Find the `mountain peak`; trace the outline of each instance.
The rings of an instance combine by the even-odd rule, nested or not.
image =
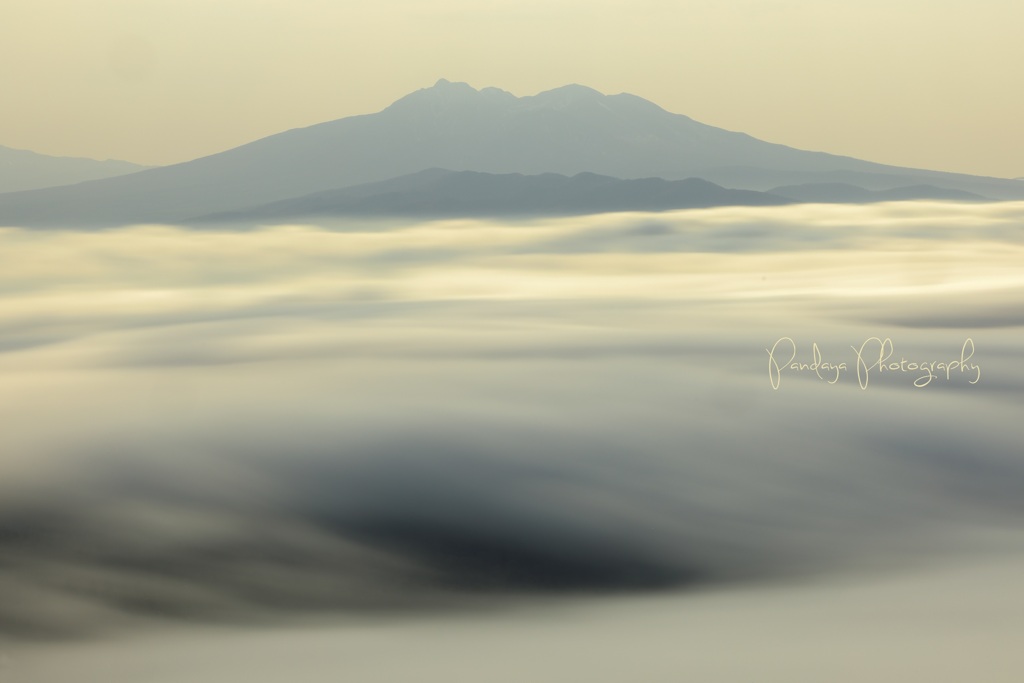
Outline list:
[[[467,83],[463,82],[453,82],[441,77],[432,87],[427,89],[428,90],[457,91],[465,91],[479,92]]]
[[[536,97],[557,97],[588,98],[600,98],[605,96],[604,94],[595,89],[580,84],[572,83],[539,93]]]
[[[393,103],[388,109],[403,111],[417,111],[423,109],[438,111],[447,110],[452,107],[458,107],[468,104],[475,106],[486,105],[490,103],[515,101],[517,98],[506,91],[491,87],[478,90],[464,82],[454,82],[441,77],[433,86],[420,89],[409,94]]]
[[[531,98],[534,102],[558,109],[583,103],[593,103],[603,101],[606,96],[602,93],[592,88],[578,84],[570,84],[542,92]]]
[[[607,96],[592,88],[578,84],[571,84],[545,91],[533,96],[517,97],[506,91],[498,88],[488,87],[478,90],[467,83],[440,78],[431,86],[417,90],[398,100],[389,107],[404,110],[410,107],[415,110],[425,107],[432,110],[439,109],[445,110],[451,107],[471,103],[475,106],[496,104],[503,105],[512,105],[517,102],[527,106],[536,105],[554,109],[562,109],[576,105],[603,102]]]

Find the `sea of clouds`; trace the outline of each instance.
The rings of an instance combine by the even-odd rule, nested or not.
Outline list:
[[[1013,569],[1023,565],[1024,492],[1024,204],[915,203],[738,208],[516,222],[440,221],[407,225],[351,224],[200,230],[155,225],[87,232],[0,228],[0,658],[0,665],[32,681],[66,680],[67,671],[92,671],[97,680],[130,680],[149,654],[182,662],[205,651],[209,667],[193,666],[188,680],[284,680],[241,654],[263,638],[290,660],[290,680],[335,680],[323,672],[356,671],[366,680],[401,680],[384,633],[409,646],[409,665],[457,680],[482,680],[460,638],[495,656],[519,641],[529,652],[560,641],[566,649],[506,664],[508,680],[535,678],[542,663],[588,680],[620,680],[625,661],[638,657],[660,671],[712,671],[708,653],[744,642],[770,663],[752,624],[779,624],[779,646],[812,637],[833,654],[888,623],[890,638],[906,638],[902,672],[913,678],[915,654],[946,642],[984,641],[992,659],[1008,653],[992,645],[1024,630]],[[858,349],[872,349],[889,338],[899,370],[865,369],[871,382],[857,381]],[[588,658],[579,640],[589,627],[595,642],[614,643],[626,659]],[[793,340],[796,368],[785,359],[773,386],[769,351],[780,338]],[[345,634],[366,641],[374,656],[346,664],[326,650],[353,648]],[[950,633],[918,630],[937,601],[947,608]],[[689,634],[706,654],[687,661],[665,630]],[[833,621],[819,603],[848,611],[876,604],[880,615]],[[149,634],[172,650],[122,646],[125,633]],[[788,654],[810,666],[807,681],[827,669],[828,655]],[[217,627],[218,655],[207,653],[194,630]],[[892,625],[900,598],[916,616],[902,631]],[[928,675],[955,675],[958,654]],[[944,364],[924,387],[918,366]],[[310,617],[347,625],[308,631]],[[426,630],[450,634],[432,650]]]

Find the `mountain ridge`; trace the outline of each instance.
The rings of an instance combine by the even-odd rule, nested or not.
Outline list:
[[[585,172],[571,177],[553,173],[531,175],[517,174],[495,174],[433,168],[388,180],[320,192],[296,198],[276,201],[243,211],[197,217],[189,223],[232,222],[268,222],[306,218],[415,216],[429,218],[480,217],[531,217],[557,215],[578,215],[622,211],[656,211],[717,206],[766,206],[793,203],[790,199],[754,191],[727,189],[698,178],[670,181],[659,178],[621,179]]]
[[[992,199],[973,193],[936,187],[931,185],[920,185],[900,187],[883,190],[868,190],[855,185],[844,183],[812,183],[777,187],[770,190],[771,193],[804,203],[870,203],[890,201],[925,200],[970,201],[977,202],[990,201]]]
[[[23,191],[73,184],[80,182],[107,178],[145,170],[151,167],[114,159],[98,160],[80,157],[56,156],[0,145],[0,193]]]

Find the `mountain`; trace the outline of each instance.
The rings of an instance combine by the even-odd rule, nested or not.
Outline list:
[[[886,190],[870,190],[854,185],[842,183],[814,183],[776,187],[770,190],[771,194],[801,202],[830,203],[864,203],[913,200],[988,201],[987,197],[969,192],[926,185],[899,187]]]
[[[703,180],[694,178],[676,181],[653,178],[626,180],[585,172],[571,177],[552,173],[536,175],[500,174],[430,169],[389,180],[315,193],[301,197],[269,203],[238,212],[230,212],[200,217],[195,222],[243,222],[266,223],[313,217],[386,217],[403,216],[436,217],[567,215],[623,211],[651,211],[731,205],[761,206],[793,203],[787,199],[762,192],[727,189]]]
[[[897,168],[818,152],[805,152],[703,124],[630,94],[608,95],[575,84],[524,98],[494,88],[475,89],[466,84],[443,81],[406,96],[376,114],[354,116],[278,134],[217,154],[184,163],[124,176],[63,187],[0,195],[0,224],[47,225],[112,225],[136,222],[176,222],[200,215],[240,210],[266,203],[359,184],[380,181],[432,168],[526,174],[556,173],[569,176],[588,172],[620,178],[660,177],[671,180],[699,177],[731,188],[764,190],[781,185],[821,182],[844,182],[875,190],[925,184],[975,193],[998,199],[1024,198],[1024,186],[1017,181]]]
[[[97,161],[93,159],[49,156],[29,151],[0,146],[0,193],[11,192],[58,186],[123,175],[143,170],[147,167],[116,160]]]

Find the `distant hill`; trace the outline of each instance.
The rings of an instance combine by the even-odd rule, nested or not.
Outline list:
[[[763,191],[777,186],[810,183],[848,183],[875,191],[923,184],[1001,199],[1024,199],[1024,185],[1017,181],[898,168],[824,153],[803,151],[706,125],[629,94],[609,95],[575,84],[523,98],[495,88],[475,89],[466,84],[443,81],[410,94],[377,113],[351,117],[281,133],[221,153],[180,164],[70,186],[0,195],[0,225],[113,225],[136,222],[177,222],[196,216],[247,209],[262,204],[355,185],[386,180],[432,168],[500,174],[591,173],[626,179],[657,177],[673,180],[698,177],[726,187]]]
[[[498,174],[430,169],[390,180],[310,194],[302,197],[265,204],[240,212],[230,212],[199,217],[195,222],[244,222],[267,223],[301,218],[355,216],[407,216],[432,217],[569,215],[622,211],[651,211],[731,205],[763,206],[793,203],[787,199],[762,192],[727,189],[700,179],[669,181],[658,178],[625,180],[584,172],[571,177],[551,173],[536,175]]]
[[[771,189],[769,193],[801,202],[830,203],[863,203],[912,200],[989,201],[989,198],[969,192],[926,185],[900,187],[884,190],[870,190],[854,185],[842,183],[815,183],[798,185],[782,186]]]
[[[66,185],[86,181],[119,176],[143,170],[147,167],[116,160],[98,161],[93,159],[49,156],[29,151],[0,146],[0,193],[20,191]]]

